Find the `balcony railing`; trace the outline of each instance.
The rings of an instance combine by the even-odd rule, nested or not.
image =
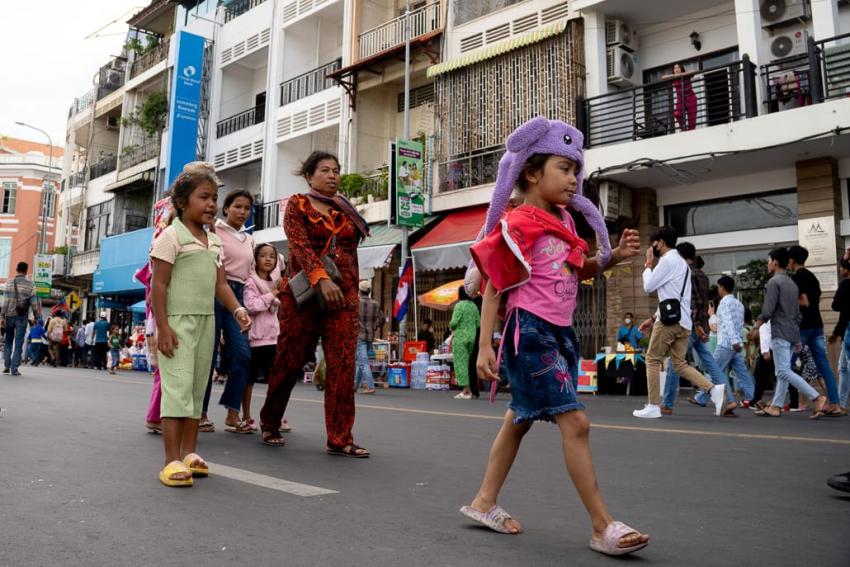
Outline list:
[[[769,63],[761,67],[766,93],[765,110],[770,113],[849,96],[850,92],[850,33],[818,41],[808,37],[805,53]]]
[[[100,100],[122,87],[125,82],[125,78],[126,60],[117,58],[100,68],[97,92],[97,100]]]
[[[169,50],[169,40],[166,38],[161,40],[158,45],[146,53],[136,58],[131,65],[130,75],[130,79],[137,77],[160,62],[166,60]]]
[[[404,14],[359,35],[359,58],[363,59],[401,45],[405,42],[405,16]],[[410,37],[415,38],[440,29],[441,25],[441,15],[440,2],[432,2],[410,13]]]
[[[684,77],[664,80],[587,99],[584,105],[583,127],[586,147],[650,138],[732,122],[757,115],[755,84],[756,69],[745,54],[740,61],[690,74]]]
[[[265,2],[267,0],[235,0],[226,6],[224,20],[226,23],[249,11],[259,5]]]
[[[216,128],[216,137],[219,138],[260,123],[264,122],[264,114],[265,108],[261,106],[257,106],[222,120],[217,123]]]
[[[95,90],[93,89],[75,99],[69,110],[69,118],[79,113],[93,105],[95,94]]]
[[[84,185],[85,179],[86,171],[85,168],[81,171],[75,172],[68,177],[68,187],[71,188]]]
[[[285,81],[280,84],[280,107],[312,95],[334,86],[334,81],[327,76],[341,68],[341,57],[334,61]]]
[[[94,179],[100,177],[116,170],[118,157],[115,155],[111,155],[100,159],[100,160],[91,166],[91,174],[90,179]]]
[[[439,177],[440,183],[438,192],[443,193],[477,186],[495,182],[499,161],[505,150],[502,146],[496,149],[491,149],[466,156],[456,157],[447,161],[439,163]]]
[[[120,158],[120,170],[124,170],[139,164],[150,159],[156,158],[159,154],[160,148],[160,139],[157,137],[146,141],[139,145],[125,147],[122,151]]]
[[[380,168],[379,170],[365,177],[365,181],[361,191],[363,195],[367,196],[371,195],[376,202],[388,199],[388,170],[385,168]]]
[[[255,225],[255,230],[261,230],[281,226],[280,207],[280,199],[262,204],[261,217]]]

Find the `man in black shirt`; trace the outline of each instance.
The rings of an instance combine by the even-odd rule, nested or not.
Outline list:
[[[838,405],[839,398],[836,380],[827,358],[822,318],[820,312],[821,289],[818,279],[812,272],[805,268],[805,263],[809,255],[807,249],[796,244],[788,249],[790,259],[788,268],[795,271],[792,279],[799,289],[800,310],[802,317],[800,328],[801,343],[808,346],[814,359],[819,373],[826,385],[829,404],[824,409],[824,415],[842,414]]]
[[[848,348],[850,348],[850,333],[848,333],[848,325],[850,325],[850,262],[846,258],[841,260],[839,270],[842,280],[833,298],[832,309],[840,313],[839,319],[829,339],[829,343],[841,342],[842,346],[839,361],[839,404],[841,408],[841,413],[846,414],[848,399],[850,395],[850,357],[848,357]]]

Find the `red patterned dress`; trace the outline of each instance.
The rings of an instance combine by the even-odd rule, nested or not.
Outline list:
[[[290,273],[295,274],[304,269],[313,285],[327,276],[319,259],[327,247],[332,234],[336,234],[335,262],[343,278],[340,288],[345,298],[345,307],[337,310],[321,310],[316,302],[298,309],[287,279],[282,280],[278,293],[280,330],[275,361],[270,373],[268,393],[260,415],[262,431],[275,433],[280,426],[293,388],[321,338],[327,365],[325,392],[325,414],[328,448],[341,449],[353,443],[352,431],[355,415],[354,391],[355,353],[359,327],[358,270],[357,249],[359,234],[353,222],[340,210],[332,208],[328,215],[320,213],[305,195],[296,195],[289,200],[284,217],[284,229],[288,239],[290,255]]]

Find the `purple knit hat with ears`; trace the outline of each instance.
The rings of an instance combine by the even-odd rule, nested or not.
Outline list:
[[[606,265],[610,259],[612,253],[608,234],[603,217],[595,205],[583,195],[584,168],[583,149],[583,133],[563,121],[549,120],[541,115],[528,121],[516,129],[508,138],[506,142],[507,150],[499,162],[498,175],[487,213],[485,224],[475,241],[480,240],[490,233],[503,216],[527,159],[536,154],[543,154],[567,157],[577,164],[577,192],[570,202],[569,207],[582,214],[596,234],[597,242],[600,247],[600,267]],[[477,291],[480,284],[480,275],[471,261],[466,278],[467,290],[471,292]]]

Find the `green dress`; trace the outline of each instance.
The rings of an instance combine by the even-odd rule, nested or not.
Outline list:
[[[480,314],[474,302],[470,300],[463,300],[456,304],[454,308],[450,325],[453,333],[452,344],[453,364],[458,385],[465,388],[469,385],[469,361],[474,345],[476,334],[480,324]]]

